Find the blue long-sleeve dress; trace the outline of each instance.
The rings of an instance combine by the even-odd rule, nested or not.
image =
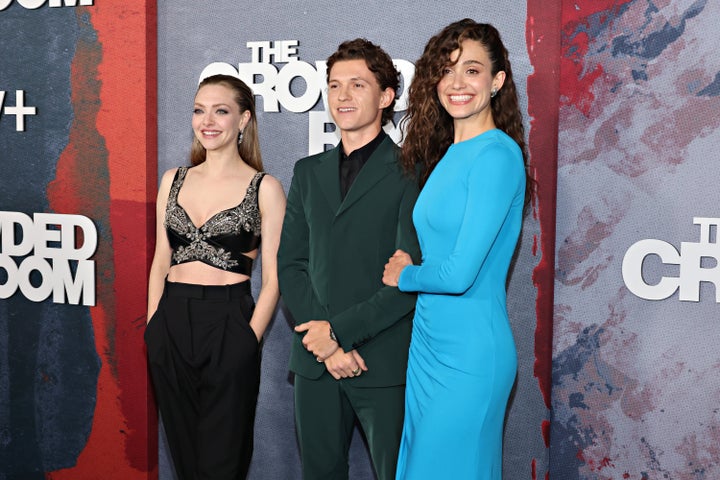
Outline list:
[[[517,370],[516,351],[506,309],[506,276],[521,228],[525,186],[524,162],[518,145],[502,131],[494,129],[450,147],[430,176],[417,201],[413,216],[422,252],[422,265],[405,267],[399,279],[399,290],[419,293],[414,321],[407,376],[405,420],[397,472],[398,480],[449,479],[468,480],[501,479],[502,431],[507,401]]]

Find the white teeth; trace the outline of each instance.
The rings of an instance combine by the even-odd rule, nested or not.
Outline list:
[[[355,109],[351,108],[339,108],[338,111],[342,113],[347,112],[353,111]]]
[[[470,95],[451,95],[449,100],[456,102],[462,102],[470,100],[473,97]]]

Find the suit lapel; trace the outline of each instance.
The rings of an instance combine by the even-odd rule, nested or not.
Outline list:
[[[331,208],[336,213],[341,203],[339,180],[339,147],[335,148],[325,152],[324,156],[314,168],[314,172],[323,193]]]
[[[340,215],[351,206],[371,190],[378,182],[384,178],[397,160],[392,151],[394,143],[388,136],[377,148],[360,171],[349,190],[338,211],[336,217]]]

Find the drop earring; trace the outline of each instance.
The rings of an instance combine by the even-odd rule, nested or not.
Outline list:
[[[242,143],[243,139],[243,131],[241,130],[238,135],[237,143],[239,147]]]
[[[495,98],[498,92],[498,89],[494,87],[491,89],[490,96],[491,98]]]

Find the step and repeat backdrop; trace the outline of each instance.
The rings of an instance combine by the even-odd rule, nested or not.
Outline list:
[[[720,479],[720,374],[720,248],[718,227],[720,220],[720,61],[714,29],[720,16],[720,3],[702,0],[663,2],[639,1],[595,1],[563,2],[559,116],[556,261],[551,442],[550,449],[551,479]]]
[[[157,471],[157,421],[148,386],[142,339],[146,306],[145,282],[150,244],[147,227],[157,184],[155,56],[155,22],[154,3],[141,0],[119,1],[1,0],[0,11],[0,479],[141,479]]]
[[[200,77],[220,71],[242,77],[256,92],[262,153],[266,169],[289,188],[294,162],[339,141],[325,104],[325,60],[343,40],[366,37],[389,51],[402,75],[401,93],[390,135],[397,140],[415,63],[428,39],[448,23],[466,17],[495,24],[508,47],[520,95],[539,195],[529,211],[508,284],[509,311],[518,348],[519,368],[505,429],[504,479],[709,479],[718,477],[720,430],[720,306],[720,167],[720,58],[711,35],[720,5],[706,0],[676,2],[622,1],[399,2],[269,1],[0,0],[0,453],[0,480],[174,478],[148,382],[142,337],[145,321],[147,272],[154,241],[154,203],[159,173],[188,162],[193,97]],[[251,479],[300,479],[292,410],[292,379],[287,368],[291,332],[289,317],[281,303],[265,342]],[[362,436],[356,432],[351,453],[351,479],[374,479]]]
[[[537,32],[526,20],[533,13],[523,1],[511,5],[494,2],[427,1],[407,2],[364,1],[348,4],[330,0],[298,1],[259,0],[250,4],[228,0],[213,1],[207,9],[190,0],[179,0],[158,5],[158,115],[159,171],[186,164],[192,135],[190,123],[193,99],[200,77],[214,72],[238,75],[252,87],[256,95],[263,160],[267,171],[289,188],[294,162],[309,154],[316,153],[336,144],[339,139],[326,109],[325,61],[342,41],[362,36],[382,46],[391,55],[402,76],[400,99],[396,106],[395,126],[385,128],[396,141],[400,139],[398,124],[406,109],[407,88],[414,74],[414,64],[429,38],[446,25],[467,16],[495,24],[507,45],[522,98],[523,111],[528,112],[528,79],[535,73],[538,52],[530,52],[530,43]],[[542,260],[539,212],[530,212],[509,285],[510,312],[522,360],[505,436],[505,479],[543,478],[547,470],[547,450],[543,427],[549,419],[543,389],[549,393],[550,336],[541,337],[541,362],[536,361],[536,308],[537,288],[533,282],[533,272]],[[287,368],[291,336],[288,315],[281,304],[263,349],[263,372],[256,425],[256,444],[250,478],[258,479],[300,479],[300,474],[293,416],[293,386]],[[355,435],[351,452],[351,479],[374,479],[361,435]],[[543,145],[546,162],[555,162],[556,132],[549,130],[554,140]],[[559,35],[551,32],[554,39],[540,45],[539,49],[555,48],[551,55],[559,55]],[[161,448],[161,479],[164,475],[167,456]],[[551,289],[552,262],[544,274]],[[542,389],[535,370],[545,373]],[[551,25],[557,33],[559,8]],[[546,302],[547,319],[551,318],[551,302]],[[554,179],[554,165],[544,171]],[[525,124],[531,128],[529,115]]]

